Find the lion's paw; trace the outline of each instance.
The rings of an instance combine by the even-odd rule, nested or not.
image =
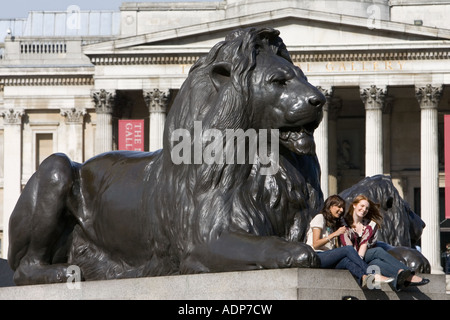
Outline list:
[[[388,250],[389,253],[414,271],[421,273],[430,273],[431,268],[429,262],[422,253],[415,249],[402,246],[394,247]]]
[[[304,243],[294,242],[287,242],[284,247],[281,251],[280,255],[282,259],[278,259],[278,267],[283,268],[290,268],[288,267],[297,268],[306,268],[310,267],[315,268],[320,267],[320,261],[315,251],[308,245]]]

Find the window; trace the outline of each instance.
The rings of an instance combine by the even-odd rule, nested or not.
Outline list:
[[[36,135],[36,152],[35,156],[36,162],[35,164],[36,170],[42,162],[44,160],[53,153],[53,134],[51,133],[39,133],[37,134]]]

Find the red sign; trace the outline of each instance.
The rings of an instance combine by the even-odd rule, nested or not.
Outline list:
[[[450,220],[450,115],[444,115],[444,145],[445,153],[444,151],[445,159],[445,218]]]
[[[119,150],[140,151],[144,151],[144,120],[119,120],[119,144],[118,146]]]

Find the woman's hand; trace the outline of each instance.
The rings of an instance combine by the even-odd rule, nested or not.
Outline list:
[[[368,247],[367,243],[365,243],[361,245],[358,251],[359,256],[363,259],[364,259],[366,252],[368,248]]]
[[[320,248],[328,242],[331,242],[333,238],[338,237],[346,232],[346,227],[344,226],[339,228],[339,229],[332,233],[327,237],[326,238],[322,238],[321,233],[322,235],[322,229],[318,228],[313,228],[313,246],[316,250]]]
[[[342,226],[333,233],[332,236],[335,237],[339,236],[345,233],[346,231],[346,227],[344,226]]]

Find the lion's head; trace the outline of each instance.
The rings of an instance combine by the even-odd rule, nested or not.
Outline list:
[[[199,59],[192,67],[187,78],[175,100],[167,119],[164,150],[169,153],[173,145],[170,140],[172,134],[175,129],[182,128],[192,130],[195,121],[202,121],[203,130],[212,128],[220,130],[233,129],[279,129],[280,145],[298,154],[315,154],[315,147],[313,133],[322,119],[322,107],[325,102],[324,96],[308,82],[301,69],[293,64],[278,31],[270,28],[250,28],[237,30],[228,35],[225,40],[215,45],[207,55]]]

